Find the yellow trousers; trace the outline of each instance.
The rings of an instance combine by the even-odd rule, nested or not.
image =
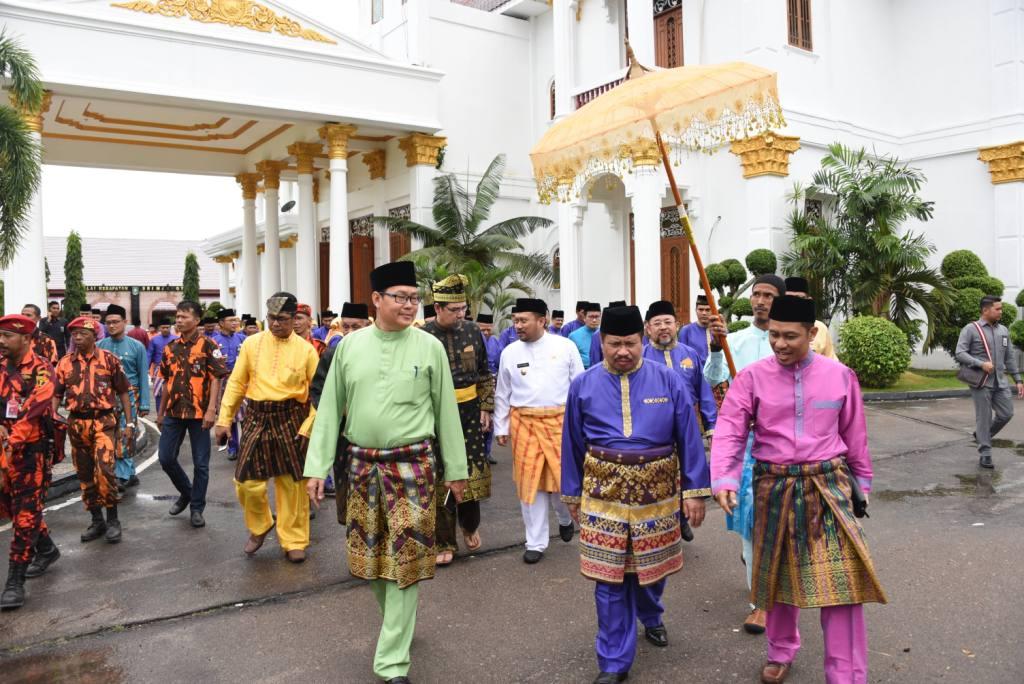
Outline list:
[[[306,480],[295,481],[291,475],[283,475],[274,478],[277,519],[277,536],[281,547],[284,551],[305,549],[309,544],[309,501],[305,488]],[[269,503],[267,480],[248,480],[241,482],[234,480],[236,494],[243,509],[246,525],[250,533],[257,535],[266,533],[274,524]]]

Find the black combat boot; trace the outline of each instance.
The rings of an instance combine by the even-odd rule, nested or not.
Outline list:
[[[11,610],[19,608],[23,606],[25,602],[25,597],[24,586],[27,563],[22,563],[11,561],[9,567],[9,572],[6,584],[0,598],[0,609],[5,610]]]
[[[99,538],[105,534],[107,530],[107,526],[103,518],[102,508],[95,508],[90,510],[92,517],[92,522],[85,532],[83,532],[80,538],[83,543],[95,540]]]
[[[49,535],[38,539],[35,546],[35,555],[25,572],[25,578],[31,578],[38,577],[45,573],[49,566],[58,560],[61,554],[58,548]]]
[[[114,506],[107,509],[106,530],[105,540],[109,543],[118,543],[121,541],[122,533],[121,525],[119,521],[117,507]]]

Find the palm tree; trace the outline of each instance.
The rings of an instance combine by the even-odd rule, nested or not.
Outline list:
[[[800,209],[803,192],[798,185],[791,198],[796,207],[790,218],[790,228],[793,233],[792,249],[782,257],[786,273],[809,276],[828,313],[877,315],[893,321],[915,342],[918,334],[915,315],[924,314],[927,322],[926,347],[931,345],[935,332],[951,299],[951,289],[939,271],[928,266],[928,257],[936,250],[924,236],[900,229],[907,219],[926,221],[933,216],[933,203],[921,199],[918,195],[926,180],[923,174],[894,158],[869,156],[864,149],[854,150],[837,143],[830,146],[808,191],[829,197],[827,215],[809,218]]]
[[[9,106],[0,106],[0,267],[7,268],[26,230],[32,198],[38,187],[41,176],[41,148],[18,110]],[[35,62],[30,53],[0,30],[0,74],[10,79],[9,89],[13,100],[23,111],[38,112],[42,105],[44,93]]]
[[[480,313],[485,305],[498,323],[507,315],[507,311],[514,302],[517,296],[531,296],[535,293],[530,286],[517,277],[513,269],[509,267],[499,268],[485,268],[477,262],[473,261],[463,264],[460,273],[468,277],[467,303],[471,312]],[[417,281],[427,306],[431,305],[431,285],[455,272],[434,263],[428,258],[420,254],[410,256],[417,269]]]
[[[535,216],[516,217],[485,227],[494,204],[498,198],[505,167],[505,155],[497,155],[479,181],[473,200],[453,173],[435,177],[432,213],[434,228],[406,219],[381,216],[374,217],[375,224],[393,232],[403,233],[422,240],[424,246],[402,258],[421,265],[421,273],[431,270],[442,270],[447,273],[465,273],[476,263],[484,273],[494,269],[508,269],[509,277],[521,282],[535,281],[546,285],[552,283],[553,275],[549,257],[541,252],[526,253],[520,240],[538,229],[553,225],[550,220]]]

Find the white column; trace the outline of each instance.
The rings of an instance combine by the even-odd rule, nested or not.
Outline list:
[[[41,181],[40,186],[32,196],[25,226],[26,230],[6,271],[4,282],[4,310],[6,314],[20,313],[23,306],[30,303],[35,304],[45,311],[47,300],[47,291],[45,275],[45,262],[41,194]],[[42,116],[49,108],[51,96],[48,91],[44,96],[41,111],[37,114],[21,112],[23,118],[35,143],[41,147]]]
[[[328,276],[329,294],[329,307],[335,311],[340,311],[345,301],[351,301],[351,281],[349,248],[350,244],[348,209],[347,162],[348,152],[348,138],[357,131],[355,126],[340,124],[328,124],[319,129],[320,136],[327,141],[330,176],[329,204],[330,232],[330,272]]]
[[[627,20],[629,31],[629,42],[638,61],[646,67],[655,67],[655,47],[653,1],[645,0],[640,2],[629,2],[627,10]],[[688,15],[685,20],[690,22],[691,18]]]
[[[232,297],[230,290],[230,268],[233,260],[230,256],[224,255],[214,258],[219,267],[219,300],[224,308],[232,308],[233,304]]]
[[[410,220],[425,225],[432,225],[433,181],[438,172],[436,166],[440,149],[446,145],[447,139],[443,137],[418,134],[413,134],[399,140],[399,149],[405,153],[409,177],[409,194]],[[422,248],[422,240],[413,237],[410,247],[414,250]]]
[[[574,63],[576,12],[578,5],[577,0],[553,0],[553,42],[555,93],[555,119],[570,114],[574,109],[572,93],[575,86]]]
[[[243,202],[243,220],[241,262],[241,283],[237,286],[239,314],[260,315],[260,282],[257,250],[255,208],[256,190],[260,177],[257,173],[244,173],[236,175],[236,181],[242,186]]]
[[[294,292],[296,286],[294,268],[294,257],[295,253],[294,246],[294,240],[290,239],[286,242],[282,242],[280,253],[281,283],[284,291]]]
[[[634,278],[636,293],[636,305],[643,310],[653,302],[661,299],[660,228],[660,217],[664,188],[659,174],[649,171],[635,175],[630,198],[634,219],[634,248],[636,272]]]
[[[580,245],[579,238],[583,215],[585,210],[583,206],[566,203],[558,203],[557,211],[560,269],[560,306],[568,313],[580,298],[581,294],[580,269]]]
[[[317,255],[316,251],[317,243],[315,232],[315,216],[313,194],[313,180],[312,176],[314,155],[319,153],[323,147],[318,143],[295,143],[287,148],[289,153],[296,156],[298,177],[298,241],[296,247],[296,272],[297,278],[295,294],[300,301],[315,306],[317,299],[318,282],[316,272]]]
[[[256,164],[257,169],[263,177],[264,189],[264,258],[261,270],[262,280],[262,289],[267,298],[274,293],[282,290],[280,261],[279,214],[279,202],[280,172],[282,164],[271,160],[265,160]]]

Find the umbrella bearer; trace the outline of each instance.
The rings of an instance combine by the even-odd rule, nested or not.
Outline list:
[[[123,415],[133,415],[129,396],[130,384],[117,357],[95,345],[100,323],[90,317],[80,316],[67,325],[76,349],[60,360],[56,370],[56,383],[53,405],[54,414],[64,400],[69,412],[69,437],[74,465],[80,481],[83,503],[92,516],[92,523],[81,536],[81,542],[91,541],[103,536],[109,544],[121,541],[122,533],[117,511],[118,496],[115,463],[120,450],[118,434],[118,417],[114,411],[119,402]],[[133,440],[134,424],[126,424],[129,440]],[[102,515],[106,508],[106,521]]]

